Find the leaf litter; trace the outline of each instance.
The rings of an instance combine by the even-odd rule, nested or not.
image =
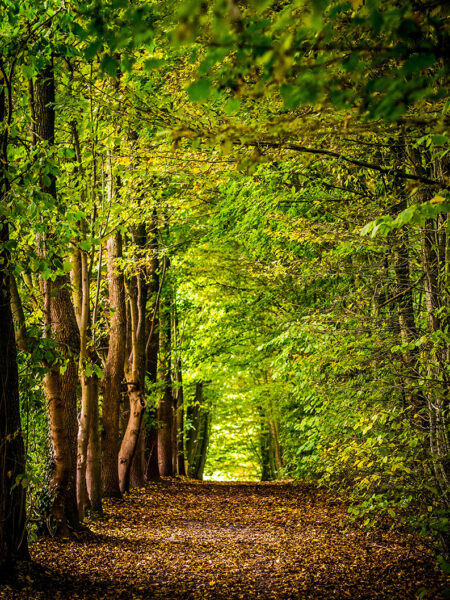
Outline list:
[[[437,568],[432,548],[416,535],[380,528],[367,531],[350,522],[345,503],[334,499],[329,493],[306,484],[278,483],[217,483],[167,479],[133,491],[122,499],[104,500],[104,517],[88,521],[89,532],[74,539],[41,538],[30,547],[34,564],[21,578],[20,587],[0,589],[0,598],[15,600],[79,599],[132,600],[146,599],[169,600],[288,600],[353,599],[402,600],[421,598],[445,598],[449,583]]]

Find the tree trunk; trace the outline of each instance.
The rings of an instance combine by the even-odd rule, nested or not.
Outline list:
[[[277,478],[280,478],[281,474],[281,470],[283,466],[283,457],[282,450],[279,439],[279,426],[277,420],[271,415],[269,418],[269,424],[272,437],[274,451],[275,469],[276,467]]]
[[[151,392],[154,397],[158,366],[159,340],[159,303],[160,281],[159,275],[157,214],[154,209],[151,227],[149,231],[149,236],[152,252],[152,258],[147,272],[148,286],[148,294],[150,310],[146,316],[146,368],[147,378],[151,386]],[[160,478],[159,472],[158,457],[157,408],[152,401],[147,411],[146,445],[147,459],[145,477],[147,481],[154,481]]]
[[[27,351],[28,349],[28,343],[24,312],[18,289],[16,280],[13,274],[10,274],[9,278],[10,282],[10,287],[11,307],[15,330],[16,345],[20,350]]]
[[[167,296],[160,305],[160,345],[158,371],[158,380],[161,387],[160,396],[157,412],[158,424],[158,456],[159,472],[161,476],[173,476],[173,452],[172,445],[173,439],[172,435],[173,419],[173,403],[171,381],[171,336],[170,303]]]
[[[449,391],[448,368],[448,351],[446,342],[441,335],[441,341],[434,341],[434,358],[428,366],[428,375],[431,380],[436,382],[428,397],[429,427],[429,446],[432,459],[435,478],[441,490],[442,496],[447,506],[450,506],[450,442],[448,428]],[[447,245],[446,236],[446,222],[439,217],[435,220],[427,219],[422,237],[422,254],[423,260],[425,301],[429,333],[437,335],[444,330],[441,314],[448,320],[447,314],[440,310],[448,296],[448,289],[446,289],[446,253],[444,249]],[[447,321],[444,328],[448,328]],[[446,308],[448,313],[448,304]]]
[[[108,352],[105,366],[103,382],[103,406],[102,417],[103,427],[102,450],[102,465],[103,495],[110,497],[120,497],[121,493],[119,485],[118,466],[119,438],[119,414],[120,398],[125,356],[125,303],[124,278],[118,267],[118,260],[122,255],[122,240],[120,232],[116,231],[109,239],[107,244],[108,258],[107,262],[109,287],[110,311],[110,334]]]
[[[261,463],[261,481],[272,481],[275,477],[275,463],[273,443],[272,435],[270,430],[269,421],[265,411],[262,406],[258,406],[258,410],[260,417],[260,425],[259,440]]]
[[[145,348],[146,344],[145,327],[145,315],[147,291],[144,272],[140,268],[129,287],[131,339],[131,356],[127,361],[126,375],[129,401],[129,417],[119,454],[119,480],[122,493],[128,491],[130,486],[131,466],[137,450],[140,437],[144,437],[141,430],[145,409],[147,404],[145,398]],[[139,255],[139,250],[144,250],[146,242],[145,225],[139,225],[133,232],[132,238]],[[138,460],[135,464],[134,479],[137,486],[144,486],[144,465],[141,453],[138,453]]]
[[[94,374],[91,378],[90,384],[91,388],[92,412],[92,417],[90,421],[89,439],[87,453],[87,460],[86,481],[90,504],[91,511],[97,514],[102,514],[102,485],[101,462],[101,448],[99,430],[98,377]]]
[[[183,395],[183,390],[181,364],[181,360],[178,358],[174,376],[176,389],[174,390],[175,410],[175,417],[174,424],[176,432],[175,442],[176,452],[174,469],[177,475],[184,476],[186,475],[185,467],[184,444],[184,418]]]
[[[146,362],[146,309],[148,292],[147,275],[143,266],[139,266],[137,276],[137,303],[138,319],[136,335],[136,360],[137,376],[139,380],[139,386],[146,399],[147,393],[145,386]],[[145,459],[146,435],[144,413],[142,416],[136,447],[134,451],[131,466],[130,480],[132,487],[142,487],[145,483],[145,472],[146,468]],[[147,241],[146,228],[145,224],[141,224],[134,229],[133,234],[133,241],[136,246],[137,258],[138,265],[144,253]]]
[[[189,423],[189,428],[186,432],[186,449],[187,471],[188,477],[201,480],[203,477],[203,472],[206,460],[207,450],[209,439],[209,432],[210,418],[209,411],[205,405],[202,382],[197,382],[196,387],[194,403],[187,406],[187,419]]]
[[[50,482],[50,487],[54,496],[52,514],[56,522],[56,532],[65,535],[72,529],[78,528],[79,522],[76,506],[76,447],[77,425],[76,413],[77,369],[75,358],[79,350],[79,334],[72,302],[70,296],[67,277],[59,275],[53,282],[49,279],[43,282],[44,320],[46,335],[50,334],[56,339],[58,351],[66,362],[65,374],[61,374],[58,362],[54,359],[51,363],[44,382],[49,404],[50,428],[55,467]],[[55,113],[54,109],[55,93],[53,61],[37,75],[33,88],[33,139],[36,143],[47,142],[48,147],[53,147],[55,136]],[[41,190],[56,199],[56,181],[54,175],[47,175],[48,181],[41,181]],[[52,238],[48,236],[42,242],[41,252],[45,259],[47,247]]]
[[[174,430],[173,441],[173,449],[174,453],[173,460],[173,467],[176,474],[182,476],[186,476],[185,468],[184,445],[184,418],[182,368],[180,343],[178,329],[178,319],[175,305],[172,313],[173,317],[174,352],[173,383],[174,419],[173,426]]]
[[[26,530],[25,489],[21,484],[14,487],[17,476],[25,473],[25,459],[22,433],[21,429],[15,335],[10,301],[9,256],[5,246],[9,239],[8,226],[3,217],[0,220],[0,340],[2,340],[2,350],[0,354],[0,524],[0,578],[8,575],[11,568],[17,560],[29,559]],[[9,188],[7,173],[8,126],[1,129],[0,140],[0,210],[6,202]],[[0,75],[0,123],[6,126],[5,87]]]
[[[446,216],[441,215],[434,219],[427,219],[422,232],[422,257],[426,313],[432,344],[432,358],[426,366],[427,376],[430,382],[434,382],[430,390],[424,394],[427,403],[429,452],[436,482],[440,489],[443,501],[448,509],[450,505],[450,442],[448,429],[449,391],[450,384],[448,374],[449,346],[443,334],[449,327],[448,310],[449,293],[448,288],[448,239],[447,228],[448,220]],[[421,157],[417,151],[409,148],[409,157],[414,166],[414,172],[419,175],[432,175],[431,169],[423,169]],[[446,177],[448,157],[434,160],[433,169],[442,178]],[[418,192],[421,202],[429,202],[433,192],[426,187]],[[448,538],[444,541],[448,549]]]
[[[130,405],[130,414],[126,430],[120,447],[118,468],[119,472],[120,489],[122,493],[129,491],[130,483],[130,471],[132,459],[137,446],[142,421],[146,405],[145,397],[140,389],[138,383],[131,382],[127,382],[128,394]]]
[[[95,512],[101,513],[101,463],[99,454],[100,450],[98,428],[98,377],[93,371],[96,355],[92,342],[91,327],[90,294],[90,271],[88,265],[88,253],[75,247],[72,262],[72,284],[75,312],[80,333],[80,346],[79,367],[81,394],[81,409],[79,417],[79,423],[77,445],[77,498],[79,515],[82,520],[88,508],[92,508],[91,497],[95,500]],[[85,182],[85,174],[82,161],[81,148],[76,121],[72,121],[71,126],[74,146],[77,163],[77,171],[80,177],[80,200],[83,207],[86,201]],[[80,223],[80,230],[84,239],[87,228],[87,224],[84,219]]]
[[[80,251],[81,277],[81,285],[80,289],[81,303],[81,312],[79,316],[78,322],[80,333],[80,344],[79,367],[81,390],[81,409],[78,420],[77,459],[77,501],[80,520],[83,520],[86,510],[90,507],[89,496],[86,481],[87,455],[89,436],[91,428],[93,397],[92,375],[87,375],[86,370],[89,358],[88,343],[88,338],[90,319],[90,293],[88,265],[88,258],[86,252]]]

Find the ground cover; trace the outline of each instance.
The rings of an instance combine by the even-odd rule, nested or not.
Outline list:
[[[89,521],[90,534],[84,534],[77,539],[59,539],[43,538],[32,544],[31,553],[38,566],[24,575],[21,589],[5,588],[0,592],[1,599],[132,599],[149,598],[173,600],[202,599],[370,599],[444,598],[445,580],[435,567],[431,550],[422,539],[405,533],[378,529],[367,532],[349,523],[345,504],[332,498],[330,494],[307,485],[294,485],[290,483],[197,483],[185,481],[167,480],[131,491],[124,499],[106,500],[104,518]]]

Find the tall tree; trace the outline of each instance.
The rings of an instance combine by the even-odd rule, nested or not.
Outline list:
[[[88,224],[83,215],[78,225],[79,237],[73,244],[74,248],[72,259],[72,284],[75,312],[80,333],[79,374],[81,391],[79,422],[77,444],[77,498],[79,514],[82,520],[87,507],[98,513],[102,512],[101,496],[102,492],[101,469],[101,453],[99,433],[99,407],[97,362],[99,361],[92,334],[93,318],[90,293],[91,273],[94,254],[86,251]],[[71,123],[72,140],[75,154],[79,193],[81,206],[86,207],[88,196],[87,175],[83,163],[78,124],[74,118]],[[101,275],[102,262],[100,258],[98,280]],[[95,221],[96,207],[94,198],[93,212]],[[100,242],[100,256],[103,249]],[[95,180],[92,187],[95,191]]]
[[[12,115],[8,115],[13,105],[11,96],[12,92],[11,82],[7,78],[3,61],[0,56],[0,202],[0,287],[0,340],[2,340],[2,350],[0,354],[0,523],[0,579],[7,575],[15,561],[29,559],[27,540],[25,502],[25,489],[18,478],[25,473],[25,459],[20,414],[16,345],[10,299],[10,256],[7,248],[9,237],[9,227],[4,215],[4,207],[8,201],[9,182],[8,177],[8,122]]]
[[[79,350],[79,334],[73,305],[71,299],[67,276],[58,274],[53,278],[47,276],[42,282],[45,335],[55,337],[59,358],[65,360],[65,366],[61,370],[61,363],[56,355],[49,365],[44,380],[49,409],[50,427],[54,464],[50,485],[53,496],[52,515],[56,522],[56,531],[64,535],[79,527],[78,512],[76,508],[76,449],[77,427],[76,405],[77,401],[77,357]],[[55,142],[55,86],[53,58],[36,77],[32,91],[32,137],[35,144],[51,151]],[[42,257],[52,266],[56,253],[51,246],[55,241],[55,234],[51,232],[37,240]],[[41,177],[41,189],[43,194],[53,199],[57,207],[56,178],[51,172]]]
[[[147,403],[145,398],[146,334],[145,324],[147,292],[147,287],[144,269],[140,264],[141,258],[139,251],[144,251],[146,243],[146,231],[145,224],[140,224],[133,229],[132,234],[133,244],[136,250],[137,274],[132,276],[128,287],[131,341],[130,356],[126,357],[125,366],[125,373],[129,403],[129,416],[128,421],[119,452],[119,482],[122,493],[129,490],[132,464],[135,458],[134,478],[136,485],[140,486],[144,485],[144,462],[139,440],[144,441],[145,432],[142,431],[142,425]]]
[[[102,384],[103,390],[103,397],[102,420],[103,425],[102,448],[102,463],[103,495],[110,497],[121,497],[119,482],[118,465],[119,443],[119,415],[121,384],[124,374],[124,366],[126,350],[126,328],[124,275],[119,265],[119,261],[122,255],[122,237],[119,231],[115,231],[108,240],[107,247],[108,256],[107,260],[108,272],[110,320],[108,351]]]
[[[165,273],[165,264],[160,282],[158,251],[158,226],[156,209],[154,208],[148,233],[151,253],[149,263],[147,267],[148,291],[148,307],[146,313],[146,375],[153,392],[157,383],[159,343],[159,307],[161,288]],[[153,402],[147,411],[148,419],[146,442],[147,460],[145,476],[147,480],[151,481],[159,479],[158,453],[157,409]]]
[[[180,337],[178,317],[176,303],[174,300],[172,314],[174,347],[173,358],[173,391],[174,415],[172,439],[173,451],[173,466],[175,474],[182,476],[186,475],[185,466],[184,439],[184,400],[182,370],[181,341]]]
[[[171,476],[174,474],[173,463],[173,431],[174,417],[171,372],[171,306],[169,293],[166,287],[166,292],[160,302],[159,319],[159,326],[160,330],[159,339],[159,355],[158,370],[159,398],[157,411],[158,425],[158,456],[159,472],[161,476]]]

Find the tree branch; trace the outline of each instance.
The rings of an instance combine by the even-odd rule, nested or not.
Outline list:
[[[422,182],[432,185],[445,185],[445,180],[437,180],[414,174],[410,174],[398,169],[389,169],[380,165],[375,163],[371,163],[357,159],[350,158],[338,152],[330,150],[313,148],[296,144],[285,144],[278,142],[263,141],[244,144],[251,147],[272,148],[282,150],[291,150],[299,152],[328,156],[339,159],[354,165],[363,167],[380,172],[380,173],[394,175],[399,178]]]

